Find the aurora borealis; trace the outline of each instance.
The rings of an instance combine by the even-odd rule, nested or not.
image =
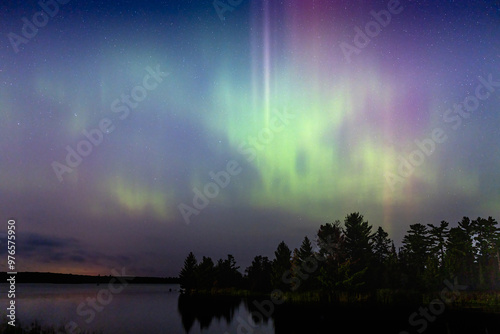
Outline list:
[[[399,1],[354,1],[321,0],[245,1],[223,12],[223,21],[212,1],[64,1],[57,3],[47,21],[15,51],[9,32],[23,37],[23,24],[43,8],[35,1],[1,3],[0,8],[0,204],[3,227],[11,216],[17,218],[19,270],[106,274],[123,265],[134,275],[176,276],[188,251],[219,258],[231,252],[243,269],[255,254],[270,255],[282,239],[293,249],[305,235],[313,236],[320,224],[344,218],[348,213],[360,211],[371,224],[383,227],[398,244],[410,224],[449,221],[453,227],[462,216],[500,218],[500,70],[500,6],[496,1]],[[206,206],[196,208],[193,200],[232,160],[236,171]],[[81,150],[92,150],[59,179],[52,162],[67,165],[68,147],[78,154],[78,145],[95,129],[101,129],[102,138]],[[391,8],[400,8],[378,31],[374,14]],[[195,209],[187,225],[179,205]],[[347,59],[340,44],[349,44],[358,50]],[[362,47],[356,47],[356,34],[366,34]],[[421,158],[404,177],[399,171]],[[152,72],[159,70],[164,74],[156,81]],[[443,141],[428,145],[433,136]],[[389,174],[400,178],[388,181]]]

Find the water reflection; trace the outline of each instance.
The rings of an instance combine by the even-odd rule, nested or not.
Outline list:
[[[429,334],[500,333],[500,315],[496,313],[485,313],[478,311],[462,311],[450,309],[438,316],[434,316],[424,324],[424,320],[409,322],[409,315],[419,311],[421,305],[392,307],[383,307],[379,305],[349,306],[339,306],[324,304],[287,304],[270,306],[265,300],[261,300],[231,297],[212,297],[190,296],[181,295],[178,300],[178,310],[181,317],[183,327],[186,333],[198,330],[193,328],[197,320],[199,324],[199,332],[202,332],[210,327],[214,319],[226,321],[228,333],[271,333],[280,334],[333,332],[349,328],[350,333],[368,333],[375,332],[396,333],[407,332],[412,333],[422,330]]]
[[[255,325],[256,328],[263,325],[267,326],[269,321],[273,316],[275,312],[275,305],[270,302],[269,299],[260,299],[252,298],[250,299],[244,299],[243,302],[246,309],[250,315],[253,322],[252,325]]]
[[[425,326],[425,334],[491,334],[500,333],[500,313],[485,313],[478,309],[461,311],[448,307],[439,315],[427,314],[432,320],[423,321],[426,315],[420,315],[421,308],[429,305],[381,307],[377,305],[368,305],[356,307],[339,306],[324,304],[295,304],[271,305],[268,300],[245,299],[232,297],[192,297],[179,295],[177,285],[130,285],[119,294],[114,295],[112,301],[100,312],[96,312],[95,319],[89,323],[77,311],[78,305],[96,296],[101,287],[94,285],[68,285],[18,284],[19,295],[16,294],[16,317],[26,325],[36,320],[47,326],[56,327],[73,320],[83,329],[92,332],[130,334],[134,333],[163,334],[213,334],[236,333],[256,334],[337,333],[349,328],[348,333],[400,333],[404,331],[415,334]],[[7,294],[0,294],[0,304],[7,304]],[[420,314],[410,324],[409,317],[416,312]],[[7,291],[8,287],[4,282],[0,287],[0,291]]]
[[[238,297],[230,297],[220,296],[216,297],[204,296],[191,296],[181,294],[178,299],[178,311],[181,317],[183,327],[186,333],[189,333],[197,319],[200,326],[200,331],[209,328],[214,319],[220,320],[223,318],[228,325],[232,322],[235,312],[240,306],[242,302],[242,299]]]

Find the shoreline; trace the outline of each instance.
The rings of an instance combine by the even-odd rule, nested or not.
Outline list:
[[[416,291],[408,290],[398,290],[380,289],[374,292],[349,294],[342,292],[328,295],[320,291],[298,292],[283,292],[283,305],[290,305],[321,306],[366,308],[373,307],[385,307],[389,308],[400,307],[416,307],[438,303],[440,292],[438,291],[421,293]],[[446,305],[446,309],[457,311],[478,311],[488,313],[500,314],[500,291],[461,291],[459,295],[451,302],[441,303]],[[271,299],[271,292],[259,292],[240,289],[213,289],[209,291],[205,290],[193,291],[189,293],[181,291],[181,296],[196,298],[241,298],[261,300],[267,299]]]

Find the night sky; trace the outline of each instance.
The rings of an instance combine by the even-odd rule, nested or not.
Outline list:
[[[7,219],[17,219],[17,271],[44,271],[109,275],[113,268],[123,268],[132,275],[177,276],[187,253],[210,256],[215,260],[232,253],[243,270],[257,254],[271,257],[281,239],[294,249],[306,234],[312,239],[320,225],[340,219],[359,210],[372,225],[383,227],[398,246],[410,224],[449,221],[453,227],[463,216],[500,218],[500,6],[498,1],[346,1],[323,0],[245,1],[161,1],[25,1],[1,1],[0,12],[0,183],[1,254],[6,254]],[[0,270],[6,270],[5,261],[1,261]]]

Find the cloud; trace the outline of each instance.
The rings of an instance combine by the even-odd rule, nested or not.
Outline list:
[[[25,232],[16,233],[16,256],[19,269],[24,268],[29,271],[34,270],[28,265],[39,264],[51,265],[50,270],[59,266],[62,268],[71,267],[80,267],[86,269],[81,265],[87,265],[93,267],[103,267],[112,268],[129,263],[131,259],[124,255],[116,255],[106,254],[92,250],[77,238],[51,236],[39,233]],[[7,244],[7,234],[0,234],[0,244]],[[7,247],[1,247],[0,254],[5,255],[7,252]]]

